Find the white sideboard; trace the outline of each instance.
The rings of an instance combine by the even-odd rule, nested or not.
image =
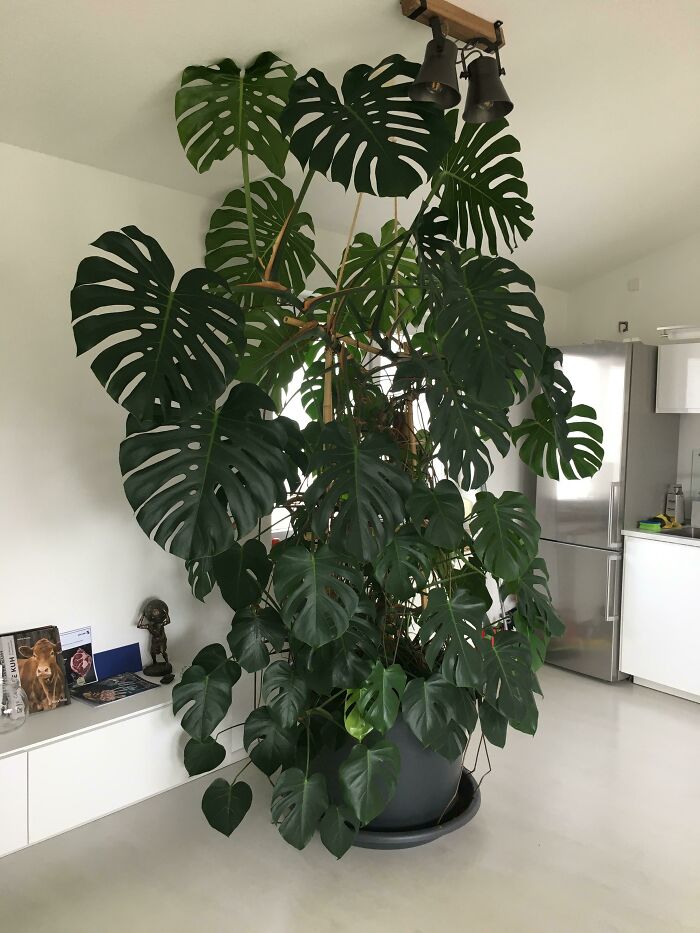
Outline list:
[[[24,727],[6,735],[0,735],[0,857],[22,848],[91,821],[190,780],[181,759],[187,738],[171,710],[171,687],[159,688],[97,709],[76,699],[67,707],[30,716]],[[250,686],[239,682],[234,692],[233,706],[219,729],[228,729],[218,739],[228,752],[221,768],[245,757],[242,726],[226,727],[244,720],[250,708]]]

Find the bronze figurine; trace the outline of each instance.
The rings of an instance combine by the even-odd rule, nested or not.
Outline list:
[[[172,674],[172,666],[169,661],[167,651],[167,636],[165,632],[165,626],[170,623],[168,606],[165,602],[156,598],[146,601],[136,627],[143,629],[147,629],[151,637],[149,650],[153,662],[143,668],[143,672],[146,676],[159,677]],[[159,654],[163,656],[163,661],[156,660]]]

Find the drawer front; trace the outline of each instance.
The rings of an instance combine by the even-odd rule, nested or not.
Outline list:
[[[0,857],[28,845],[27,818],[27,753],[22,753],[0,760]]]

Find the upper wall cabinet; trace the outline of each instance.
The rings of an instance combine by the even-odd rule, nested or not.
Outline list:
[[[700,343],[679,343],[659,346],[656,407],[657,413],[700,413]]]

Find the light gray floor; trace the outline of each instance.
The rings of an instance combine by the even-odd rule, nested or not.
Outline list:
[[[447,924],[454,933],[607,933],[613,931],[668,933],[700,930],[700,706],[627,684],[609,686],[550,668],[543,672],[544,699],[540,730],[534,739],[512,733],[506,750],[493,758],[494,772],[484,781],[482,810],[468,827],[425,848],[389,853],[353,849],[338,863],[316,842],[300,854],[284,844],[269,821],[269,784],[252,774],[257,799],[243,826],[228,840],[210,830],[199,813],[199,799],[208,777],[0,861],[0,929],[15,933],[167,930],[186,933],[356,933],[447,933]]]

